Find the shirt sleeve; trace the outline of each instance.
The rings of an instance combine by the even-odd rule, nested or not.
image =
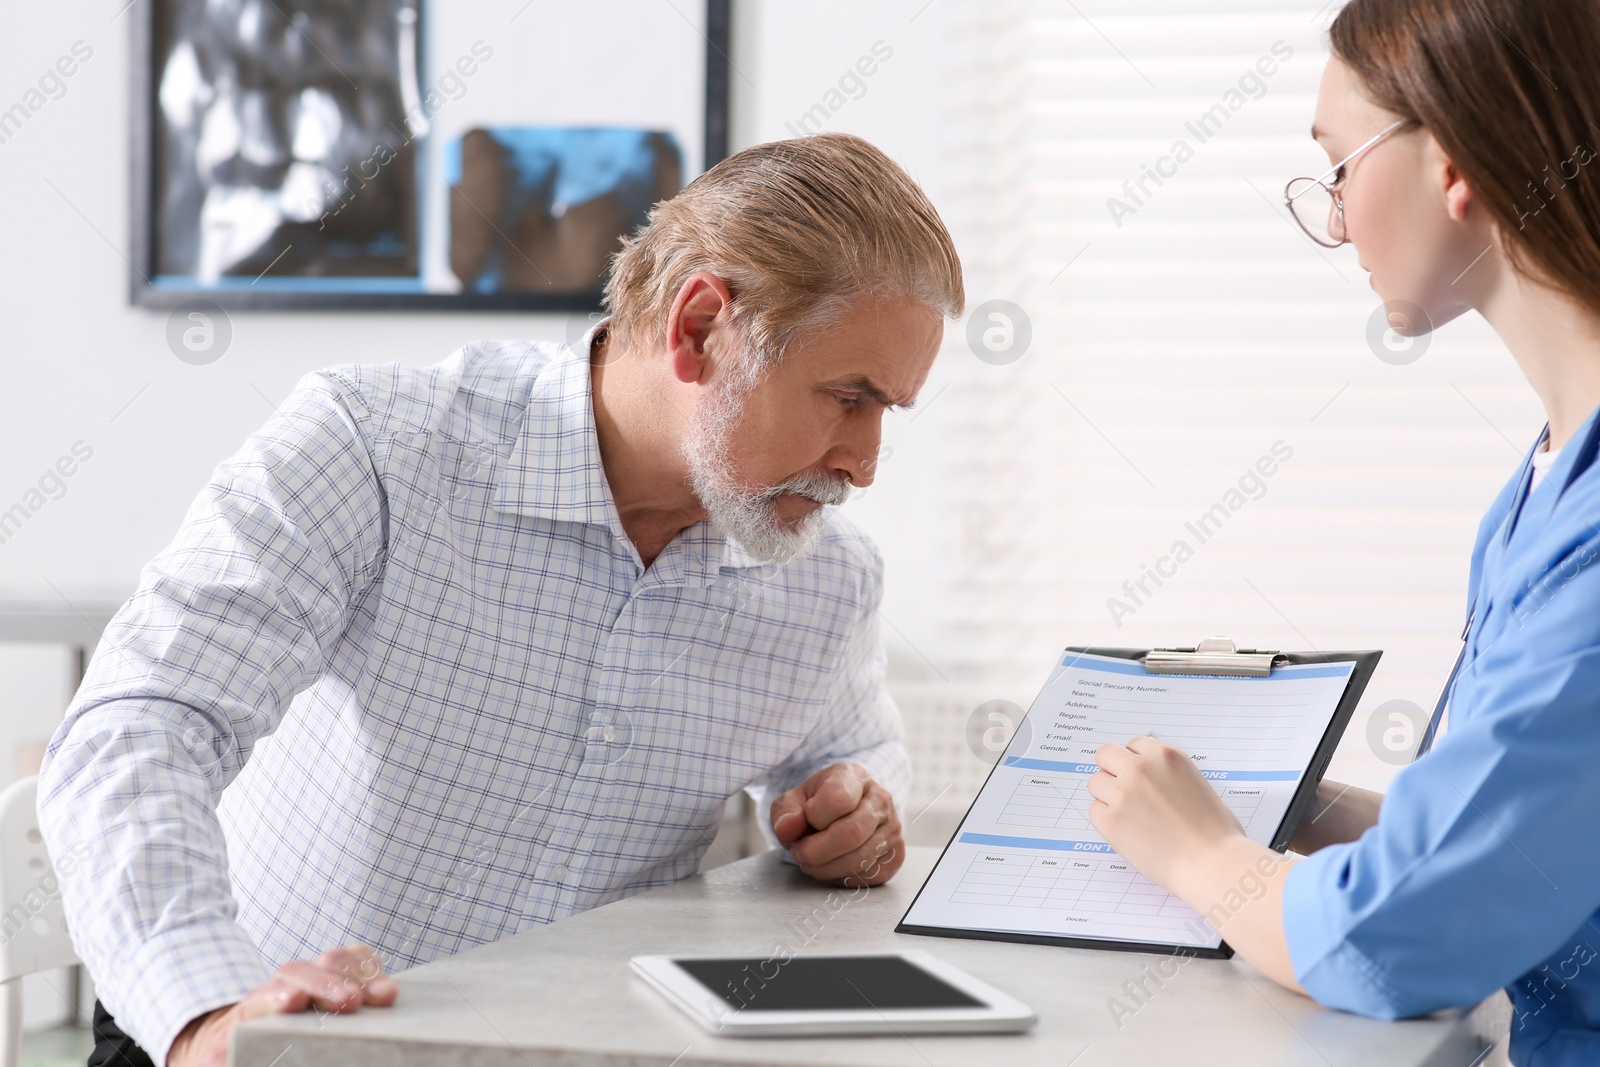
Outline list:
[[[381,564],[385,524],[384,500],[372,461],[347,405],[329,379],[308,378],[237,455],[222,464],[189,510],[174,541],[143,570],[138,590],[109,625],[83,683],[47,750],[40,781],[40,824],[51,853],[89,855],[61,885],[73,941],[109,1011],[155,1062],[162,1063],[176,1034],[194,1017],[237,1000],[270,977],[266,965],[237,920],[217,806],[224,788],[240,772],[255,745],[275,729],[294,695],[315,681],[355,599]]]
[[[861,616],[846,643],[844,654],[831,686],[824,715],[799,748],[789,758],[746,789],[755,804],[757,823],[770,848],[779,847],[768,816],[772,801],[819,770],[840,762],[862,764],[877,782],[889,790],[899,809],[903,807],[911,782],[911,765],[904,743],[901,715],[886,687],[887,657],[878,626],[882,565],[874,555],[871,587]]]
[[[1294,866],[1285,881],[1283,909],[1286,933],[1297,979],[1322,1004],[1377,1017],[1398,1018],[1473,1003],[1513,981],[1571,940],[1600,905],[1600,838],[1591,831],[1600,808],[1600,565],[1600,538],[1577,547],[1544,575],[1500,620],[1459,680],[1453,697],[1452,728],[1429,754],[1396,776],[1376,823],[1356,842],[1324,848]]]

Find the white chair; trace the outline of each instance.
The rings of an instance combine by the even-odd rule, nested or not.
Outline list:
[[[37,777],[28,777],[0,791],[0,1067],[18,1067],[21,1055],[23,977],[38,972],[72,966],[78,962],[66,928],[58,883],[39,829],[36,811]]]

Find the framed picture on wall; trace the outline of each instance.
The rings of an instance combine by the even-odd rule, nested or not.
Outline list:
[[[596,309],[608,259],[656,201],[672,195],[727,153],[729,0],[690,2],[491,0],[466,4],[429,0],[152,0],[133,9],[131,302],[165,309],[203,298],[226,308],[386,308],[584,311]]]

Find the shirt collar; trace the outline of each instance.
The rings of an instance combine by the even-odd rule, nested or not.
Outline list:
[[[592,339],[600,324],[590,330],[578,345],[562,345],[536,376],[529,394],[523,421],[494,493],[493,504],[499,510],[556,520],[604,526],[620,538],[626,538],[601,463],[592,404],[590,369],[586,357]]]
[[[610,322],[609,317],[595,324],[576,345],[565,345],[544,365],[531,387],[523,422],[494,492],[493,504],[498,510],[554,520],[600,526],[610,531],[617,542],[638,556],[623,527],[601,463],[593,406],[589,353],[596,334]],[[649,568],[661,583],[707,585],[717,580],[722,569],[764,568],[769,576],[778,566],[762,562],[702,521],[681,532]]]

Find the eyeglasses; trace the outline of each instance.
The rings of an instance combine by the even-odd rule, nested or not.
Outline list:
[[[1411,124],[1411,120],[1401,118],[1364,143],[1319,178],[1302,177],[1291,180],[1285,187],[1285,203],[1294,219],[1309,237],[1318,244],[1330,248],[1338,248],[1349,241],[1345,231],[1341,186],[1345,179],[1344,170],[1351,162],[1395,132]]]

